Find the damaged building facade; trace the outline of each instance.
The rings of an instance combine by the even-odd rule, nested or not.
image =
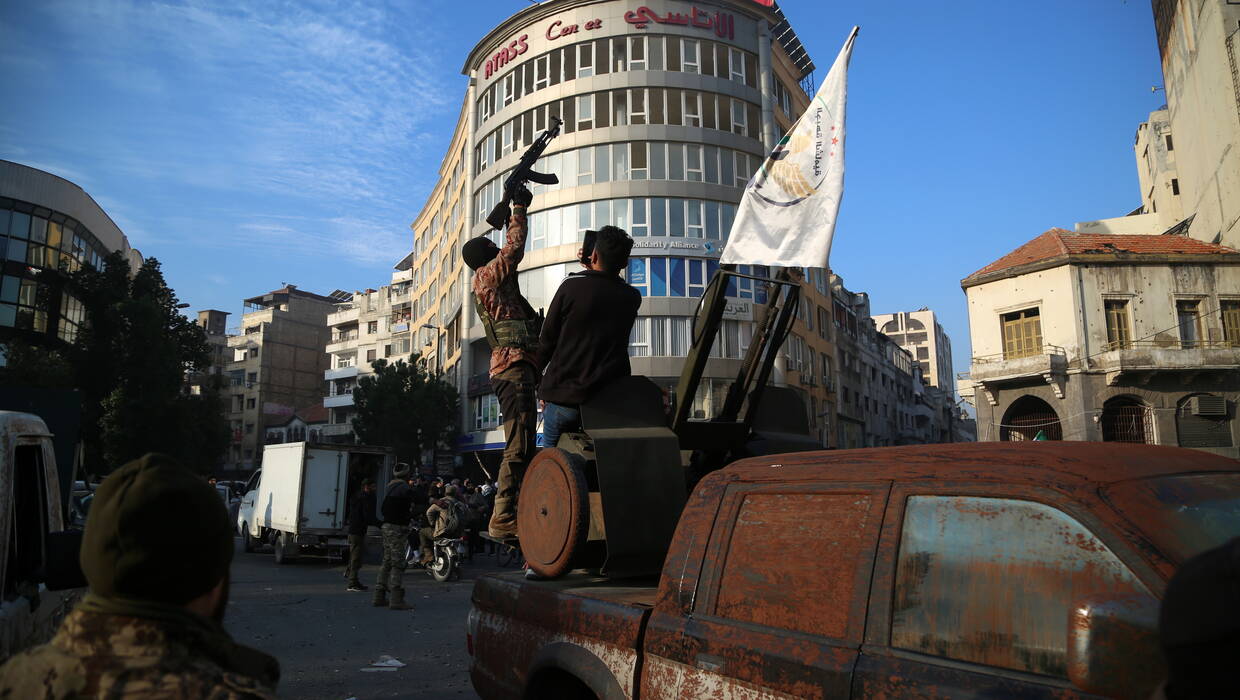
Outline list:
[[[979,439],[1008,441],[1042,439],[1138,442],[1198,448],[1240,458],[1240,425],[1235,416],[1240,392],[1240,251],[1182,236],[1081,234],[1054,228],[964,279],[974,354],[968,378],[960,388],[972,396],[977,411]]]

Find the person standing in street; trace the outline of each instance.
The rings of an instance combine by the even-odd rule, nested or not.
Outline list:
[[[474,271],[472,294],[477,312],[492,350],[489,373],[502,412],[505,446],[498,475],[498,492],[488,528],[490,536],[499,539],[515,538],[518,534],[517,511],[518,490],[525,470],[536,449],[537,408],[535,395],[539,377],[535,364],[540,324],[539,316],[521,293],[518,284],[518,266],[523,258],[527,235],[527,209],[533,197],[526,187],[520,186],[512,196],[512,207],[506,230],[506,242],[502,249],[484,235],[467,241],[462,248],[463,261]]]
[[[370,526],[382,527],[376,514],[375,503],[375,485],[372,479],[364,478],[358,493],[354,495],[350,502],[347,521],[349,550],[349,562],[345,572],[348,579],[347,591],[364,591],[368,588],[361,583],[359,576],[364,557],[366,534]]]
[[[387,607],[393,610],[409,610],[413,607],[405,602],[405,591],[403,585],[403,575],[407,565],[405,555],[413,505],[413,490],[408,480],[411,470],[407,463],[397,463],[393,473],[394,478],[386,486],[381,507],[383,552],[382,564],[377,578],[372,602],[375,607]]]
[[[62,621],[52,641],[12,657],[0,669],[0,698],[218,698],[222,700],[273,698],[280,666],[272,656],[236,643],[221,625],[229,598],[230,566],[234,550],[233,527],[216,491],[202,477],[164,455],[150,454],[116,469],[99,487],[85,525],[79,560],[89,586],[88,594]],[[187,527],[169,527],[169,523],[184,523]]]

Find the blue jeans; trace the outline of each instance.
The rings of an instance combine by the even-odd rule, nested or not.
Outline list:
[[[561,434],[565,432],[572,432],[581,430],[580,413],[578,407],[558,405],[550,402],[545,402],[543,410],[543,447],[555,447]]]

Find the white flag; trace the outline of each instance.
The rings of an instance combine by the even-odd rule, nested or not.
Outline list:
[[[750,180],[742,196],[721,263],[826,268],[843,188],[847,69],[858,27],[854,27],[818,92],[805,112]]]

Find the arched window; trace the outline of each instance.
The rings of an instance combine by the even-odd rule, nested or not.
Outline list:
[[[1062,427],[1058,415],[1048,403],[1037,397],[1027,395],[1021,397],[1011,404],[1005,413],[1000,426],[1000,441],[1021,441],[1038,439],[1051,440],[1062,440]]]
[[[898,320],[893,319],[885,324],[884,325],[881,332],[885,333],[889,333],[898,332],[900,329]]]
[[[1224,397],[1210,394],[1197,394],[1184,397],[1177,405],[1176,414],[1177,444],[1186,447],[1233,447],[1231,412],[1232,408]]]
[[[1109,441],[1154,444],[1154,436],[1152,410],[1141,401],[1133,397],[1121,396],[1111,398],[1105,402],[1100,420],[1103,441]]]

